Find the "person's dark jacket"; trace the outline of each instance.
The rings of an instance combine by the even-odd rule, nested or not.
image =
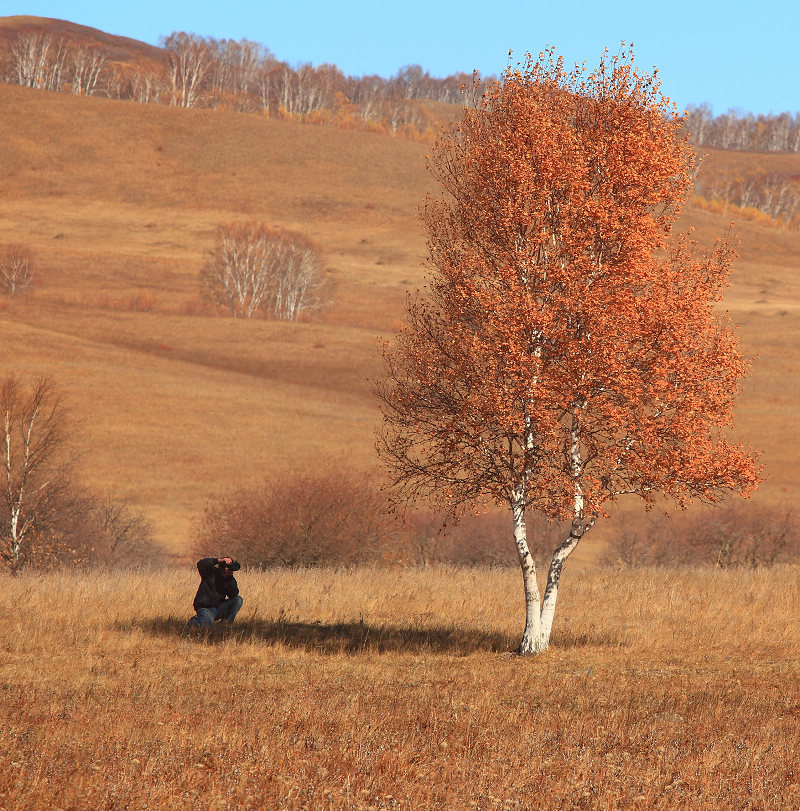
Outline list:
[[[201,608],[216,608],[224,601],[239,594],[237,582],[233,576],[225,577],[217,567],[218,560],[214,558],[205,558],[197,562],[197,567],[201,577],[201,582],[193,603],[195,611]]]

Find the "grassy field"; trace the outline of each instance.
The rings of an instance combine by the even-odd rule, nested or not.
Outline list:
[[[796,568],[748,571],[582,569],[572,564],[565,573],[552,648],[538,659],[519,659],[512,653],[521,633],[522,597],[519,573],[512,569],[377,569],[244,572],[237,577],[246,602],[234,627],[205,636],[187,636],[185,627],[198,576],[190,570],[29,574],[3,580],[0,673],[4,721],[0,728],[0,807],[8,809],[463,809],[786,809],[800,807],[800,693],[800,589]]]

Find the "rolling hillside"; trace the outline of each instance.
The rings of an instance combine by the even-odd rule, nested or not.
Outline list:
[[[379,135],[318,127],[217,110],[191,110],[48,93],[0,83],[0,243],[21,243],[33,249],[41,281],[32,297],[0,300],[0,373],[51,374],[64,391],[87,451],[83,465],[89,484],[129,500],[153,520],[158,539],[177,554],[186,548],[192,523],[210,497],[273,472],[288,475],[324,459],[369,468],[375,465],[372,434],[378,416],[366,379],[379,373],[376,338],[389,335],[402,315],[405,293],[423,285],[424,242],[415,206],[433,186],[425,170],[425,145]],[[744,222],[736,225],[742,252],[726,302],[749,355],[758,355],[740,401],[737,435],[762,451],[769,476],[757,499],[790,505],[800,497],[800,479],[793,466],[800,444],[797,429],[800,357],[800,234]],[[219,222],[251,219],[304,232],[325,248],[332,301],[316,320],[298,324],[238,320],[201,313],[198,274]],[[690,209],[684,219],[705,246],[724,230],[728,217]],[[708,165],[749,160],[742,153],[714,152]],[[800,156],[776,156],[784,163],[793,161],[800,173]]]
[[[145,63],[160,64],[163,60],[163,51],[159,48],[137,40],[107,33],[94,28],[62,20],[26,15],[0,17],[0,45],[7,49],[20,34],[45,32],[55,39],[62,39],[83,45],[90,48],[98,48],[108,55],[108,59],[111,64],[128,64],[135,61]]]

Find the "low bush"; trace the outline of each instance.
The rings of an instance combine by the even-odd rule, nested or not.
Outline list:
[[[408,531],[406,537],[411,560],[421,565],[444,563],[470,565],[519,565],[513,534],[513,524],[509,510],[491,513],[466,515],[457,523],[451,525],[443,515],[430,512],[418,512],[407,517]],[[534,515],[527,518],[527,542],[537,564],[548,564],[555,549],[565,536],[561,528],[541,516]]]
[[[318,473],[271,477],[259,486],[241,488],[231,495],[210,500],[196,528],[193,549],[197,557],[227,554],[243,563],[259,567],[292,566],[342,565],[385,559],[393,554],[396,524],[384,511],[385,500],[367,475],[345,470],[327,469]]]
[[[694,513],[654,518],[641,528],[623,527],[609,547],[608,562],[636,565],[689,565],[700,564],[721,567],[758,567],[800,561],[800,523],[790,508],[759,505],[746,502],[734,505],[705,508]]]
[[[518,565],[511,516],[504,511],[465,516],[458,522],[449,521],[444,514],[427,511],[409,512],[402,520],[387,513],[387,501],[373,476],[330,465],[317,473],[270,477],[259,486],[242,487],[229,495],[211,498],[195,527],[192,550],[196,558],[226,554],[237,558],[241,563],[257,567],[343,565],[362,563],[388,562],[427,566],[442,563],[471,566]],[[528,519],[528,543],[537,562],[547,564],[564,535],[563,529],[535,516]]]

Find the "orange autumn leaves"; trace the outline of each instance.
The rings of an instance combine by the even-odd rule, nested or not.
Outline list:
[[[432,149],[428,166],[445,193],[424,203],[421,216],[429,234],[429,285],[424,295],[409,300],[407,323],[392,347],[385,347],[386,378],[375,387],[384,414],[378,444],[399,499],[423,497],[453,508],[481,499],[510,504],[524,486],[526,504],[554,518],[572,518],[577,492],[584,510],[600,513],[608,502],[631,492],[648,500],[661,492],[682,502],[693,497],[713,500],[728,489],[745,495],[757,483],[758,471],[749,451],[725,439],[739,380],[747,369],[731,329],[717,309],[734,256],[730,235],[723,236],[710,256],[701,255],[689,237],[673,237],[672,225],[691,188],[692,149],[680,134],[681,121],[660,91],[657,76],[638,72],[631,52],[604,58],[595,72],[569,71],[552,52],[510,68]]]

